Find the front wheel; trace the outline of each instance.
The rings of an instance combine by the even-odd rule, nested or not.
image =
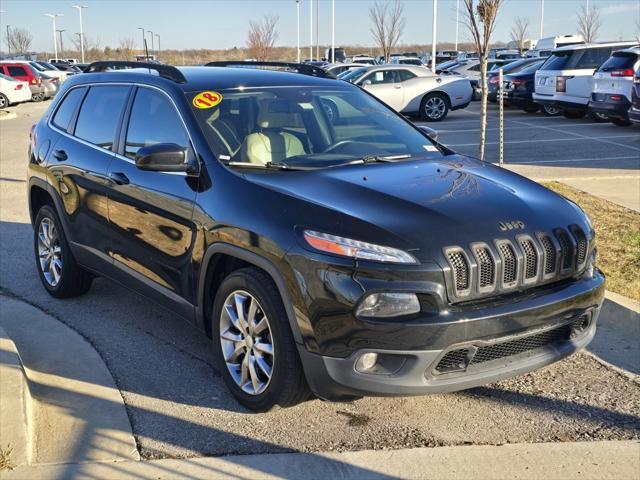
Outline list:
[[[548,116],[553,117],[558,116],[562,114],[562,112],[559,108],[547,105],[543,105],[542,107],[542,111],[545,116]]]
[[[9,106],[9,101],[5,94],[0,93],[0,108],[5,108]]]
[[[224,279],[216,295],[212,313],[212,333],[216,363],[228,388],[237,400],[248,409],[259,412],[267,411],[278,405],[284,407],[292,406],[308,398],[309,393],[299,357],[282,300],[274,283],[264,272],[256,268],[246,268],[234,272]]]
[[[447,116],[449,109],[448,98],[444,95],[440,93],[430,93],[424,97],[421,103],[421,115],[423,120],[428,121],[435,122],[443,120]]]
[[[44,100],[44,94],[40,93],[37,93],[32,95],[32,101],[36,102],[40,102]]]
[[[596,122],[602,123],[611,121],[610,120],[609,118],[606,114],[598,112],[593,111],[589,111],[588,114],[590,118]]]

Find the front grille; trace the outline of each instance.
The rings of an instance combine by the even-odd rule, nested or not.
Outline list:
[[[517,234],[513,240],[505,238],[495,239],[489,242],[475,242],[470,244],[468,250],[460,246],[452,246],[444,248],[444,254],[448,264],[447,281],[451,285],[449,299],[453,302],[495,295],[507,290],[530,288],[543,283],[548,283],[566,278],[582,270],[590,251],[589,240],[585,232],[575,224],[568,228],[555,228],[552,233],[538,232],[534,235]]]
[[[528,280],[529,279],[533,279],[537,276],[538,268],[538,254],[532,240],[526,239],[520,242],[520,244],[524,254],[525,269],[524,270],[524,278]]]
[[[570,323],[532,335],[502,342],[497,342],[490,345],[464,347],[447,352],[438,363],[435,369],[436,373],[442,374],[457,371],[463,371],[472,365],[476,365],[521,354],[527,352],[544,348],[566,341],[584,332],[590,324],[590,315],[585,313]]]
[[[448,259],[454,273],[455,288],[458,293],[469,289],[470,285],[470,267],[463,253],[459,251],[452,251],[448,253]]]
[[[510,243],[502,243],[499,247],[500,254],[503,264],[503,284],[510,284],[516,281],[517,277],[517,257],[513,248]]]
[[[540,235],[540,242],[542,245],[544,253],[544,274],[547,275],[554,273],[556,266],[556,262],[557,258],[555,246],[549,236],[545,235]]]
[[[489,287],[495,284],[495,263],[487,247],[477,247],[475,250],[479,268],[479,287],[484,288]]]

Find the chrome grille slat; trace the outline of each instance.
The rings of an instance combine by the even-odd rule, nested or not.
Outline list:
[[[566,278],[583,270],[590,251],[590,244],[586,233],[578,225],[572,225],[567,228],[556,228],[551,232],[538,232],[531,235],[524,233],[517,235],[513,239],[503,238],[496,239],[491,243],[477,242],[469,244],[466,249],[460,246],[452,246],[445,248],[443,252],[449,266],[447,272],[449,296],[452,302],[487,297],[491,294],[526,288]]]

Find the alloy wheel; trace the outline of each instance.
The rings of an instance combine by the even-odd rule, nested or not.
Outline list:
[[[443,116],[446,109],[446,105],[444,100],[439,97],[430,97],[425,103],[425,115],[429,118],[435,120],[439,119]]]
[[[52,220],[48,218],[43,218],[38,228],[38,252],[40,267],[46,281],[50,286],[55,287],[59,283],[62,273],[62,251],[56,226]]]
[[[245,394],[258,395],[265,391],[272,377],[274,362],[274,348],[269,320],[257,299],[246,291],[237,290],[228,295],[224,303],[220,315],[220,329],[219,333],[223,357],[232,378]]]
[[[560,109],[557,108],[552,106],[545,105],[543,108],[546,114],[553,116],[559,115],[561,113]]]
[[[8,102],[7,97],[2,94],[0,94],[0,108],[3,108],[8,107]]]

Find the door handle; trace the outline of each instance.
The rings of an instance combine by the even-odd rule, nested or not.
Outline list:
[[[402,88],[401,85],[394,85],[395,90],[396,89],[400,89]]]
[[[129,184],[129,180],[128,178],[124,173],[120,172],[110,172],[109,175],[109,179],[118,185],[125,185]]]
[[[68,158],[68,156],[64,150],[55,150],[53,154],[53,156],[56,160],[61,161],[66,161]]]

